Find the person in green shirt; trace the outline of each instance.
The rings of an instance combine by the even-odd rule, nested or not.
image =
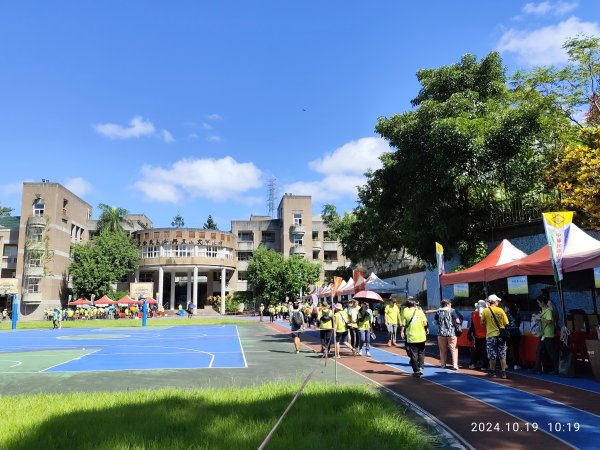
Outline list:
[[[542,365],[543,355],[546,354],[552,359],[553,369],[552,374],[558,374],[558,356],[555,344],[555,327],[556,323],[553,311],[549,304],[548,298],[540,296],[537,301],[542,311],[540,321],[541,325],[541,329],[539,337],[540,339],[537,346],[536,353],[535,373],[540,374],[542,373]]]
[[[413,376],[418,378],[423,376],[425,346],[427,334],[426,331],[427,319],[422,309],[418,308],[417,303],[413,300],[407,300],[400,316],[400,333],[401,339],[406,338],[406,348],[407,354],[410,359],[410,363],[413,370]]]
[[[388,347],[395,346],[397,345],[396,341],[398,325],[400,320],[400,311],[396,299],[390,299],[385,307],[384,314],[385,325],[386,325],[389,335]]]
[[[364,350],[366,357],[371,357],[370,350],[370,346],[372,326],[373,314],[367,302],[363,302],[358,312],[357,317],[357,324],[359,335],[360,340],[360,344],[359,355],[362,356]]]

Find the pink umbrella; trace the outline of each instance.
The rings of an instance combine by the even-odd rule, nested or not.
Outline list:
[[[352,297],[355,299],[361,299],[368,300],[376,302],[382,302],[384,301],[382,297],[377,293],[372,291],[364,290],[357,293]]]

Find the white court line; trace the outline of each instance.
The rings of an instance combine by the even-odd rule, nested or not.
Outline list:
[[[67,363],[71,361],[79,359],[94,353],[100,351],[100,349],[98,349],[86,355],[80,355],[76,357],[70,359],[46,368],[38,372],[41,373],[42,373],[50,369]]]
[[[4,360],[0,359],[0,363],[3,362],[10,362],[17,363],[7,367],[10,368],[16,367],[23,364],[22,363],[22,362],[18,360]],[[10,373],[12,372],[7,372]]]
[[[236,324],[235,328],[239,344],[243,359],[245,368],[248,368],[248,366],[244,351],[241,341],[240,334],[239,336],[239,331],[237,326]]]

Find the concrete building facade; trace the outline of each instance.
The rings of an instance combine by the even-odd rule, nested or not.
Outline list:
[[[209,296],[224,297],[226,293],[249,290],[246,276],[249,260],[257,247],[262,244],[287,256],[300,256],[321,264],[323,277],[330,277],[338,267],[347,267],[351,263],[343,255],[340,243],[327,237],[327,228],[320,217],[312,217],[312,197],[284,194],[277,210],[278,217],[252,215],[249,220],[234,220],[231,224],[231,232],[193,228],[154,228],[152,221],[143,214],[129,214],[122,226],[139,245],[139,269],[120,280],[115,286],[116,290],[128,291],[130,282],[152,282],[162,304],[168,309],[174,309],[191,301],[201,310],[207,305]],[[2,254],[1,278],[17,278],[19,286],[21,317],[40,318],[43,310],[66,304],[72,292],[68,271],[71,260],[71,248],[73,244],[86,244],[97,231],[97,221],[92,219],[93,207],[61,185],[44,180],[40,183],[23,183],[20,217],[0,218],[0,250]],[[8,306],[8,297],[0,295],[0,308]]]

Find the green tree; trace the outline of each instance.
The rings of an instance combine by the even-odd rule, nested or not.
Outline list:
[[[417,77],[423,87],[412,102],[413,110],[387,118],[381,117],[375,129],[396,151],[382,156],[383,168],[367,174],[367,185],[359,189],[359,204],[355,211],[356,222],[351,228],[349,239],[359,248],[346,252],[347,256],[372,252],[375,259],[395,249],[405,248],[410,254],[430,263],[435,262],[434,241],[442,242],[446,248],[467,247],[467,254],[476,253],[478,242],[482,241],[494,215],[502,212],[506,199],[517,198],[533,201],[535,195],[543,190],[542,174],[550,159],[547,153],[557,145],[552,140],[545,122],[549,110],[536,102],[526,102],[507,87],[501,58],[494,51],[478,62],[473,55],[465,55],[458,64],[418,71]]]
[[[0,217],[9,217],[14,209],[13,208],[3,207],[0,204]]]
[[[207,221],[203,226],[204,229],[218,230],[218,226],[217,225],[214,221],[212,217],[212,215],[209,215],[207,219]]]
[[[172,223],[171,224],[173,227],[180,228],[184,227],[184,218],[179,214],[177,214],[173,219]]]
[[[122,230],[112,232],[105,229],[92,240],[84,244],[74,245],[72,249],[72,261],[69,267],[69,274],[77,295],[89,295],[94,294],[100,296],[111,292],[114,284],[125,275],[137,269],[139,254],[136,243]]]
[[[353,213],[346,213],[342,216],[339,215],[336,208],[333,204],[327,204],[323,206],[321,214],[324,223],[328,228],[328,234],[330,239],[344,241],[347,237],[350,231],[350,227],[355,220]]]
[[[111,206],[102,203],[97,206],[102,210],[99,218],[97,227],[99,232],[106,230],[111,232],[115,232],[119,230],[123,230],[122,223],[131,224],[126,218],[128,210],[118,207]]]
[[[290,298],[297,298],[301,290],[305,292],[310,284],[314,284],[318,279],[320,272],[320,266],[296,255],[285,259],[283,255],[262,245],[255,250],[249,262],[247,275],[249,283],[254,292],[255,296],[259,297],[269,304],[285,301],[286,296]]]

